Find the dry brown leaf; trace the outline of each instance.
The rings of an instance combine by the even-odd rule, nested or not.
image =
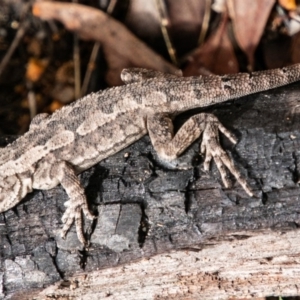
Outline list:
[[[185,1],[187,0],[167,0],[166,4],[168,11],[170,22],[170,28],[169,30],[176,49],[179,56],[188,52],[197,47],[197,43],[199,39],[200,31],[203,24],[203,20],[205,12],[205,1],[193,0]]]
[[[228,22],[228,18],[226,14],[224,14],[221,22],[218,28],[205,43],[204,45],[199,48],[190,56],[188,58],[189,63],[183,72],[184,76],[191,76],[204,74],[201,69],[205,68],[216,74],[224,74],[235,73],[239,71],[238,64],[232,45],[227,33]]]
[[[74,62],[72,61],[66,61],[68,62],[64,62],[57,70],[55,74],[55,80],[61,83],[66,83],[74,85]]]
[[[133,29],[136,34],[140,37],[146,40],[154,40],[161,35],[161,31],[160,24],[159,15],[155,1],[156,0],[131,0],[126,17],[126,23],[129,27]]]
[[[296,10],[297,7],[296,2],[295,0],[278,0],[279,3],[284,9],[289,10]]]
[[[293,36],[292,39],[291,53],[291,57],[292,63],[300,63],[300,50],[299,52],[300,46],[300,32],[299,32]]]
[[[49,111],[52,112],[53,112],[61,108],[62,106],[63,108],[63,104],[60,102],[56,100],[54,100],[49,107]]]
[[[265,27],[271,11],[275,3],[275,0],[227,0],[228,8],[230,16],[232,20],[234,32],[237,41],[240,47],[245,53],[247,55],[249,66],[249,70],[254,70],[254,55],[255,51],[264,31]]]
[[[166,0],[166,4],[168,8],[168,14],[173,26],[187,26],[192,28],[196,27],[199,31],[199,27],[203,21],[203,17],[205,10],[205,1],[193,0],[185,1],[187,0],[178,0],[174,1],[170,0]]]
[[[31,58],[28,63],[27,65],[26,74],[26,79],[32,82],[34,82],[38,81],[45,70],[48,64],[48,60],[43,59]]]
[[[122,84],[120,77],[121,70],[128,67],[141,67],[158,70],[163,72],[176,74],[177,69],[153,51],[144,43],[137,38],[122,24],[101,11],[97,9],[78,4],[57,2],[44,1],[42,2],[36,2],[33,6],[33,14],[38,17],[44,20],[56,20],[62,22],[66,28],[77,33],[80,38],[87,40],[94,40],[100,42],[104,51],[109,68],[106,78],[107,82],[111,85],[117,85]]]
[[[193,0],[178,0],[174,1],[170,0],[158,0],[164,2],[167,9],[168,21],[167,28],[177,53],[179,56],[183,53],[190,51],[196,47],[199,36],[205,10],[205,1]],[[126,16],[126,24],[140,37],[145,40],[149,41],[153,44],[158,41],[162,41],[162,36],[160,20],[161,17],[158,11],[156,0],[131,0],[130,3],[129,9]],[[159,47],[162,44],[157,43]]]

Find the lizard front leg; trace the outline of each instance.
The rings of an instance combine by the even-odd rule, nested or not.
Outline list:
[[[74,221],[78,238],[81,243],[86,244],[86,241],[83,234],[82,211],[86,217],[92,220],[94,217],[89,211],[86,198],[84,191],[74,170],[71,165],[64,161],[53,162],[53,164],[49,163],[49,156],[47,161],[41,161],[38,165],[34,175],[33,187],[37,189],[50,189],[60,183],[70,198],[66,203],[65,201],[66,210],[62,217],[63,227],[61,235],[64,238]]]
[[[232,141],[231,142],[236,143],[234,136],[221,124],[215,116],[205,113],[200,113],[190,118],[178,131],[174,136],[173,130],[173,123],[169,116],[165,114],[158,114],[147,117],[147,125],[150,138],[153,145],[158,155],[163,161],[170,162],[175,159],[193,142],[202,135],[201,153],[205,153],[204,169],[208,171],[211,160],[214,159],[219,171],[225,187],[229,187],[231,182],[227,179],[225,167],[234,175],[236,179],[250,196],[253,196],[253,192],[240,172],[235,166],[232,160],[222,148],[219,141],[219,130]]]

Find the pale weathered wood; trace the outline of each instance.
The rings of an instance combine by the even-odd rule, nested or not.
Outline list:
[[[127,299],[225,299],[232,297],[239,299],[275,295],[287,296],[299,295],[300,271],[300,232],[292,231],[281,233],[269,231],[261,232],[252,232],[248,231],[227,235],[228,240],[202,249],[194,249],[173,251],[169,253],[156,256],[123,266],[93,272],[89,274],[79,274],[71,278],[69,282],[60,282],[38,294],[35,299],[44,299],[48,297],[59,299],[80,299],[84,300],[111,299],[116,300]]]

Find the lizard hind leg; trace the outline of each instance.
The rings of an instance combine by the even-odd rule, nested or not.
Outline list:
[[[171,161],[175,159],[193,142],[202,135],[201,153],[205,153],[204,169],[208,171],[211,160],[214,160],[220,173],[223,182],[226,188],[230,186],[229,180],[227,179],[225,166],[229,170],[244,189],[250,196],[253,196],[253,192],[240,172],[235,166],[232,160],[222,148],[219,139],[219,131],[221,131],[231,142],[236,143],[236,139],[219,121],[213,114],[201,113],[191,117],[189,120],[187,120],[174,136],[172,121],[168,115],[164,114],[158,114],[147,117],[147,125],[150,138],[154,148],[161,159],[165,161]]]
[[[71,200],[64,203],[67,208],[62,218],[62,221],[64,224],[61,235],[64,238],[74,221],[75,223],[76,230],[79,241],[83,244],[87,244],[83,234],[82,215],[82,211],[88,219],[92,220],[95,218],[91,213],[88,208],[87,202],[83,187],[82,187],[76,174],[72,167],[68,163],[64,162],[60,162],[57,170],[60,174],[57,174],[61,184],[66,191]]]
[[[85,238],[83,234],[82,213],[89,219],[93,220],[95,218],[91,213],[88,208],[87,202],[83,187],[82,187],[78,178],[74,170],[71,165],[64,161],[59,161],[53,163],[49,169],[49,162],[44,165],[40,163],[35,176],[37,176],[35,181],[34,188],[41,189],[48,189],[53,187],[60,183],[65,190],[71,200],[65,201],[66,210],[62,217],[62,221],[64,225],[61,234],[63,238],[67,235],[66,234],[75,221],[76,230],[79,241],[83,244],[87,244]],[[42,182],[41,178],[43,178],[43,182]]]

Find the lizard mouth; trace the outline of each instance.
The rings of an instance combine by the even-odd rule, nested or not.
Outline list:
[[[3,178],[2,179],[0,189],[0,212],[6,211],[10,208],[14,207],[20,200],[21,182],[17,175],[14,175]]]

